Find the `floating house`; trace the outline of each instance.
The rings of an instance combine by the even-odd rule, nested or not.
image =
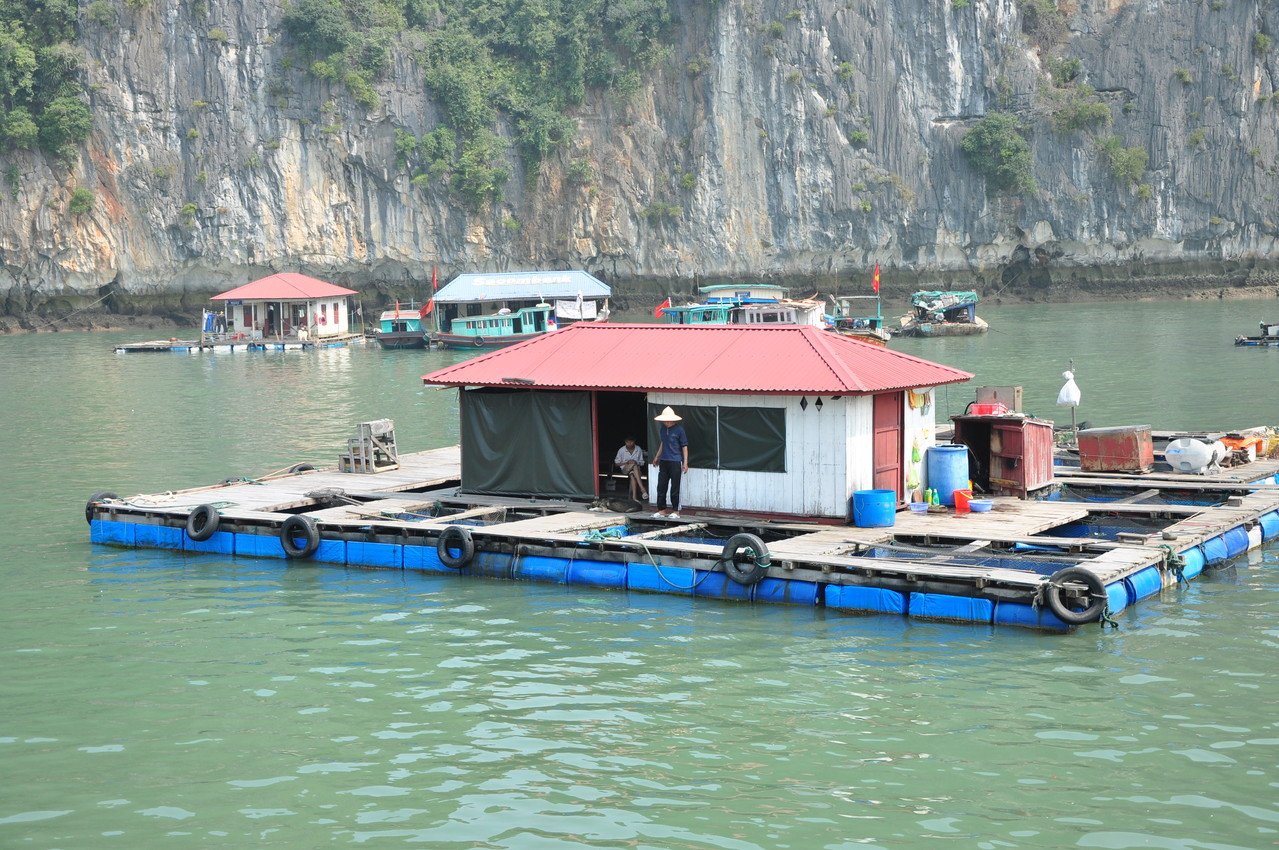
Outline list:
[[[226,333],[252,340],[290,341],[299,343],[318,342],[352,336],[350,298],[357,292],[298,273],[286,272],[271,275],[214,296],[212,300],[225,305]]]
[[[174,338],[115,345],[116,353],[143,352],[170,352],[187,353],[239,351],[292,350],[340,346],[364,340],[363,333],[352,329],[351,297],[357,292],[298,273],[286,272],[271,275],[214,296],[210,299],[220,303],[221,311],[205,311],[199,340]]]
[[[935,387],[969,380],[969,373],[812,328],[581,324],[423,376],[426,384],[460,389],[461,445],[414,453],[399,452],[390,419],[362,423],[332,469],[300,463],[285,473],[124,499],[101,490],[84,505],[93,543],[241,557],[266,557],[742,601],[818,606],[833,610],[1063,631],[1100,621],[1279,537],[1279,432],[1266,428],[1213,436],[1236,440],[1215,469],[1183,474],[1168,468],[1172,441],[1160,456],[1145,425],[1131,433],[1081,435],[1078,468],[1054,467],[1046,453],[1052,424],[998,410],[954,416],[956,444],[934,445]],[[625,435],[644,434],[647,447],[657,445],[653,417],[668,404],[680,413],[691,442],[682,518],[652,517],[602,498],[601,474]],[[895,511],[927,455],[926,482],[955,498]],[[888,495],[872,515],[845,519],[851,497]],[[991,487],[989,500],[959,499],[969,476]]]
[[[586,271],[572,270],[459,275],[435,293],[433,297],[437,325],[433,337],[436,342],[450,348],[497,348],[528,340],[579,321],[603,322],[608,319],[610,287]]]
[[[658,445],[654,416],[669,404],[681,415],[690,442],[690,470],[682,486],[687,509],[802,517],[845,518],[854,491],[891,490],[902,502],[916,457],[935,440],[933,388],[970,380],[970,373],[803,325],[763,327],[608,324],[583,323],[557,333],[425,375],[427,385],[460,387],[462,491],[477,494],[591,499],[600,493],[599,480],[625,436],[634,432],[646,450]]]

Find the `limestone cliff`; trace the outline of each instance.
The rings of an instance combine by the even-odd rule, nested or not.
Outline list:
[[[80,23],[94,133],[73,165],[26,153],[6,154],[16,190],[0,194],[0,288],[5,314],[105,299],[118,310],[148,301],[178,305],[276,270],[298,270],[355,288],[420,293],[437,265],[443,280],[463,270],[580,267],[630,292],[747,276],[813,280],[829,292],[881,262],[887,286],[948,285],[1033,294],[1069,280],[1118,297],[1166,275],[1195,276],[1225,286],[1275,282],[1279,229],[1279,97],[1275,97],[1277,51],[1255,34],[1279,33],[1277,6],[1253,0],[1090,2],[1063,7],[1056,31],[1027,20],[1034,3],[1009,0],[719,0],[678,0],[672,56],[626,101],[595,91],[573,115],[578,134],[529,177],[513,157],[502,200],[477,213],[457,203],[441,185],[417,186],[396,165],[395,130],[424,134],[441,121],[408,44],[377,87],[380,105],[368,111],[343,87],[288,67],[289,44],[277,2],[153,0],[121,6],[115,27]],[[1019,116],[1030,133],[1035,194],[992,196],[958,146],[968,128],[997,107]],[[1050,120],[1062,61],[1074,62],[1068,87],[1091,86],[1091,101],[1108,104],[1112,124],[1060,130]],[[1125,186],[1108,169],[1097,143],[1110,135],[1149,156],[1141,179]],[[89,213],[69,213],[69,197],[77,186],[93,191],[97,202]],[[568,180],[567,164],[583,157],[592,165],[590,182]]]

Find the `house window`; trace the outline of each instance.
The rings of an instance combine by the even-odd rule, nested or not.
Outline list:
[[[689,467],[756,472],[785,472],[786,417],[784,408],[675,405],[689,440]],[[660,426],[652,420],[664,406],[650,404],[649,417],[653,429],[649,435],[651,447],[660,443]]]

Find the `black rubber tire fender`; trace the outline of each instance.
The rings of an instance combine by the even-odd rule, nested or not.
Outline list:
[[[1069,567],[1058,571],[1051,576],[1045,594],[1045,599],[1050,610],[1063,622],[1069,625],[1082,625],[1099,620],[1107,606],[1108,598],[1102,579],[1091,571],[1080,567]],[[1068,582],[1078,582],[1084,584],[1088,590],[1090,603],[1083,611],[1074,611],[1067,607],[1062,595],[1063,585]]]
[[[477,348],[483,347],[484,343],[483,339],[478,336],[473,339],[473,345]]]
[[[220,514],[211,504],[202,504],[193,509],[188,516],[186,524],[186,534],[193,541],[199,542],[209,539],[218,529],[220,522]]]
[[[86,503],[85,508],[85,517],[87,522],[92,523],[93,507],[98,502],[108,499],[117,499],[118,497],[116,493],[108,491],[99,491],[91,496]]]
[[[769,564],[769,551],[763,540],[756,535],[748,533],[738,533],[729,538],[723,548],[719,565],[728,577],[739,584],[748,586],[756,584],[766,576]],[[748,560],[739,562],[739,554],[744,550],[749,550]]]
[[[279,534],[282,546],[288,558],[308,558],[316,552],[321,541],[321,536],[316,522],[311,518],[299,515],[293,515],[284,520],[280,528]],[[303,545],[299,547],[296,541],[299,537],[304,539]]]
[[[470,530],[466,526],[450,525],[441,532],[437,540],[437,554],[440,560],[444,565],[454,569],[463,568],[474,557],[475,545]],[[454,547],[459,548],[459,553],[455,555],[453,551]]]
[[[306,463],[300,463],[288,469],[291,474],[299,474],[303,472],[312,471],[316,468],[312,464]]]

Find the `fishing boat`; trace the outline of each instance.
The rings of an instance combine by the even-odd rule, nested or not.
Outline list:
[[[888,329],[893,336],[919,337],[962,336],[986,333],[989,325],[975,314],[979,298],[978,293],[971,291],[918,291],[911,296],[911,311],[901,318],[899,325]]]
[[[673,307],[669,298],[655,312],[659,318],[664,316],[669,324],[684,325],[807,325],[825,328],[828,323],[822,302],[816,299],[792,299],[787,297],[787,288],[771,284],[735,285],[725,284],[698,288],[703,300]]]
[[[373,336],[383,349],[413,349],[426,347],[428,343],[427,331],[423,327],[423,319],[432,310],[430,306],[419,306],[411,301],[405,306],[396,301],[393,307],[382,312],[379,321],[379,329]]]
[[[1252,336],[1238,336],[1235,340],[1235,345],[1242,346],[1279,346],[1279,323],[1262,321],[1260,325],[1260,335]]]
[[[831,330],[838,334],[881,346],[886,345],[891,336],[884,325],[879,295],[870,296],[839,296],[832,299],[834,304],[833,323]],[[874,315],[869,315],[864,303],[874,300],[876,309]]]
[[[432,339],[439,344],[452,349],[500,348],[529,340],[580,321],[603,322],[608,320],[611,290],[606,284],[585,271],[571,270],[459,275],[433,295],[432,301],[437,319]]]

